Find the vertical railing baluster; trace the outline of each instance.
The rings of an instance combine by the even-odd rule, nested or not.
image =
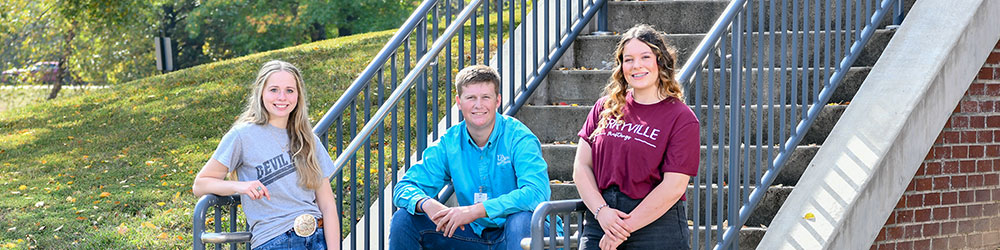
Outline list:
[[[391,177],[390,181],[393,187],[397,184],[397,173],[400,169],[398,155],[398,146],[399,126],[400,126],[397,113],[399,106],[393,103],[394,107],[391,111],[391,124],[392,128],[391,145]],[[390,87],[394,90],[398,87],[396,60],[397,55],[393,54],[390,59]],[[391,211],[393,213],[398,209],[396,206],[392,206]],[[408,152],[404,152],[405,156]]]
[[[825,83],[830,79],[831,62],[834,58],[831,58],[831,51],[832,31],[832,25],[830,4],[830,0],[824,0],[824,22],[825,26],[823,47],[824,51],[823,58],[823,72],[822,74],[823,78],[818,79],[817,84],[814,89],[814,93],[813,100],[819,100],[819,90],[824,87]]]
[[[490,51],[491,49],[489,36],[490,38],[490,5],[489,0],[482,5],[484,16],[484,25],[483,38],[484,42],[483,51],[483,64],[488,65],[490,61]],[[494,1],[500,1],[496,0]]]
[[[518,94],[515,90],[515,85],[517,77],[514,64],[515,60],[516,40],[517,42],[515,31],[515,4],[514,0],[504,0],[508,3],[508,15],[509,13],[508,22],[508,39],[510,47],[508,49],[508,60],[510,64],[508,68],[510,75],[506,78],[509,82],[511,90],[509,100],[509,105],[513,106],[515,98]],[[498,40],[503,41],[502,35]],[[501,41],[500,44],[504,44]]]
[[[735,37],[735,27],[731,27],[729,32],[730,36],[728,40],[726,36],[721,36],[719,44],[720,49],[720,75],[719,79],[720,87],[720,94],[719,99],[718,142],[719,148],[717,174],[716,184],[717,186],[715,192],[717,192],[716,203],[719,209],[716,215],[716,221],[718,226],[716,228],[716,241],[720,241],[722,237],[724,217],[724,191],[729,187],[723,178],[727,171],[723,168],[727,165],[731,164],[729,154],[726,153],[730,151],[726,146],[730,145],[729,137],[724,136],[731,128],[728,123],[724,123],[724,116],[731,120],[730,113],[731,101],[729,99],[730,92],[727,91],[732,83],[728,76],[727,72],[732,73],[729,68],[726,57],[731,54],[726,44]],[[721,86],[724,82],[725,87]]]
[[[768,138],[766,158],[764,159],[764,163],[768,165],[767,170],[770,170],[771,163],[771,159],[774,153],[774,148],[773,146],[775,141],[774,124],[774,114],[777,110],[775,109],[774,102],[776,91],[774,87],[777,69],[775,67],[775,42],[778,30],[775,22],[777,18],[776,5],[775,0],[770,1],[769,10],[770,15],[769,22],[769,29],[770,33],[769,37],[768,56],[769,71],[768,82],[769,89],[768,108],[769,109],[767,122],[768,132]]]
[[[700,218],[701,214],[700,203],[702,200],[700,190],[702,176],[695,176],[693,184],[694,188],[692,194],[692,198],[687,198],[694,203],[693,213],[690,216],[693,222],[693,232],[691,232],[692,240],[695,249],[697,249],[699,244],[699,227],[701,220]],[[694,112],[700,121],[704,121],[702,114],[706,110],[701,106],[702,102],[702,94],[703,94],[701,86],[702,82],[702,75],[700,71],[695,73],[693,101]],[[708,143],[708,148],[710,148],[712,144]],[[690,97],[693,95],[687,95]]]
[[[754,167],[756,168],[751,180],[752,185],[760,182],[756,181],[760,176],[760,167],[762,159],[763,133],[763,129],[764,125],[763,120],[764,115],[763,102],[764,95],[763,88],[765,82],[764,74],[764,39],[765,30],[764,26],[765,22],[765,18],[764,4],[760,3],[756,5],[758,10],[757,17],[758,26],[757,33],[757,41],[756,45],[757,51],[757,66],[753,68],[757,69],[756,80],[756,85],[757,93],[756,98],[757,112],[754,126],[756,129],[756,155]],[[770,36],[773,37],[773,33],[766,33]],[[772,69],[768,68],[769,73]],[[765,81],[768,83],[771,81]]]
[[[431,123],[430,128],[433,140],[437,140],[439,133],[437,123],[439,116],[439,109],[438,100],[439,95],[438,91],[439,83],[439,76],[440,76],[438,60],[435,60],[431,63],[432,67],[432,73],[430,89],[431,87],[431,111]],[[436,7],[432,9],[432,41],[438,40],[439,8]],[[430,55],[436,57],[438,55]],[[451,60],[449,58],[445,60]]]
[[[713,144],[713,126],[721,130],[721,122],[717,124],[716,119],[722,120],[712,116],[715,112],[715,108],[719,108],[721,114],[722,103],[713,97],[717,89],[715,85],[720,82],[715,81],[716,70],[715,63],[717,59],[713,56],[719,56],[714,53],[709,53],[707,60],[707,80],[706,84],[707,90],[706,106],[707,120],[703,123],[708,124],[706,131],[706,160],[705,167],[706,171],[705,178],[705,197],[704,202],[706,206],[705,211],[704,235],[705,239],[705,249],[710,249],[714,243],[711,229],[713,212],[713,181],[712,177],[716,170],[714,166],[722,164],[721,155],[723,151],[721,147],[722,143]],[[720,161],[713,164],[713,148],[718,147]],[[699,226],[699,223],[694,226]],[[701,187],[694,187],[699,189]]]
[[[527,52],[528,48],[527,43],[527,30],[528,20],[526,16],[528,7],[526,0],[520,0],[520,6],[521,11],[520,16],[521,30],[521,38],[515,41],[520,41],[521,49],[521,59],[520,63],[521,67],[521,71],[520,77],[521,85],[520,89],[525,90],[528,77],[527,68]],[[536,25],[538,23],[533,23]],[[534,2],[538,0],[534,0]]]
[[[741,35],[741,52],[742,61],[743,65],[740,67],[741,73],[741,85],[740,90],[742,93],[741,102],[739,102],[741,115],[740,123],[736,123],[743,126],[741,131],[743,139],[739,142],[742,158],[740,168],[741,174],[738,180],[742,182],[742,186],[739,190],[739,196],[738,204],[740,204],[748,198],[751,175],[750,168],[750,154],[751,146],[750,146],[752,130],[751,129],[751,113],[753,112],[752,101],[752,82],[754,79],[754,75],[752,71],[755,68],[753,58],[754,49],[752,44],[754,40],[752,36],[753,28],[753,1],[748,1],[746,9],[743,13],[745,18],[741,25],[744,31]],[[734,221],[730,226],[738,226],[739,220],[738,215],[729,219]]]
[[[504,14],[503,9],[503,2],[506,0],[495,0],[496,4],[497,19],[496,28],[497,26],[496,38],[497,50],[496,55],[497,63],[496,65],[497,73],[500,74],[500,83],[499,81],[501,92],[502,92],[503,87],[502,87],[505,80],[509,80],[510,77],[506,77],[504,72],[503,61],[504,56],[503,49],[504,42],[503,35],[504,31],[503,18]],[[511,98],[507,98],[513,101],[514,92],[513,88],[511,88],[510,91]],[[502,103],[498,108],[501,113],[504,109]]]
[[[417,140],[416,155],[418,160],[422,160],[422,153],[427,145],[427,136],[428,131],[427,110],[427,93],[428,87],[426,69],[420,69],[419,75],[416,81],[416,118],[416,142]],[[427,49],[426,44],[427,40],[426,35],[426,21],[422,21],[418,25],[416,32],[417,53],[416,58],[422,58],[425,54]]]
[[[229,215],[230,227],[229,232],[237,232],[238,225],[237,220],[237,204],[233,203],[228,206],[229,208]],[[236,250],[239,244],[240,243],[233,243],[229,244],[231,250]]]
[[[452,70],[453,68],[452,63],[453,57],[451,51],[452,43],[451,38],[447,38],[448,44],[446,47],[446,57],[445,61],[446,67],[445,71],[446,81],[444,85],[444,96],[445,104],[444,108],[445,116],[445,120],[446,127],[450,128],[452,125],[451,105],[452,98],[451,97],[452,75]],[[446,17],[446,26],[450,26],[452,22],[451,6],[450,1],[446,1],[445,7],[447,6],[445,17]],[[461,51],[462,38],[461,33],[464,28],[458,29],[459,35],[459,51]],[[459,56],[459,67],[461,67],[461,56]]]
[[[788,4],[789,0],[784,0],[782,3],[782,11],[781,28],[782,32],[780,54],[781,62],[780,81],[780,98],[778,112],[779,112],[778,125],[779,136],[778,145],[780,152],[784,152],[784,146],[781,142],[785,140],[785,130],[786,97],[788,94],[788,89],[792,80],[789,76],[789,71],[794,72],[794,66],[790,70],[788,66],[788,58],[793,56],[788,54],[790,50],[788,50],[788,34],[792,33],[793,40],[795,36],[794,31],[794,27],[788,27]],[[792,19],[794,19],[796,15],[792,14]]]
[[[222,210],[221,206],[213,206],[215,211],[214,216],[214,228],[216,233],[218,233],[222,232]],[[222,244],[215,244],[216,250],[221,250],[222,248]]]
[[[476,39],[477,35],[477,26],[478,12],[474,10],[471,18],[470,33],[471,39],[469,40],[470,46],[470,60],[469,65],[478,65],[477,54],[477,43]],[[464,1],[459,1],[460,3],[464,5]]]
[[[345,216],[343,203],[344,191],[344,185],[343,174],[344,170],[342,167],[335,176],[336,180],[336,194],[337,214],[340,222],[347,222],[347,218]],[[342,154],[343,150],[343,143],[344,139],[343,128],[343,116],[337,118],[336,125],[336,146],[335,150],[338,157]]]
[[[738,167],[739,159],[740,135],[740,115],[737,111],[739,107],[733,105],[741,105],[740,93],[742,76],[742,35],[738,32],[742,32],[744,13],[740,13],[734,20],[734,25],[732,43],[731,47],[734,51],[732,60],[731,71],[732,75],[730,89],[730,106],[729,152],[730,154],[728,191],[727,196],[728,200],[727,211],[728,211],[727,220],[731,220],[738,217],[737,210],[738,206],[739,188],[734,188],[740,185],[738,177],[740,173]],[[732,242],[734,248],[738,244],[738,238]],[[734,221],[729,227],[735,226]]]
[[[350,194],[348,198],[350,199],[350,230],[351,234],[350,242],[352,247],[357,248],[357,233],[354,233],[356,228],[356,224],[358,220],[357,207],[357,194],[358,196],[357,187],[357,166],[356,161],[357,157],[356,154],[351,154],[349,166],[350,170],[349,181],[350,179]],[[357,126],[356,114],[357,112],[357,99],[356,99],[350,103],[350,137],[353,138],[356,136]]]
[[[371,160],[370,139],[366,139],[364,144],[368,146],[361,149],[364,150],[363,167],[363,185],[362,196],[364,200],[364,206],[361,211],[363,216],[368,215],[365,209],[371,207],[370,196],[370,186],[371,182],[370,173],[370,164]],[[371,104],[370,97],[372,90],[370,90],[371,84],[366,82],[365,86],[363,102],[364,101],[363,109],[364,107],[364,122],[370,121],[371,116],[370,115]],[[365,233],[364,242],[365,249],[370,249],[370,238],[371,234],[370,219],[366,219],[364,222],[364,228],[369,231]]]
[[[403,154],[404,163],[403,168],[408,169],[411,165],[410,157],[407,156],[411,153],[411,146],[413,138],[412,128],[411,124],[412,114],[411,106],[412,100],[411,98],[413,93],[412,89],[407,86],[402,86],[401,83],[397,83],[397,86],[406,88],[404,104],[404,126],[403,124],[404,132],[403,136],[404,144],[403,142],[404,147]],[[404,55],[403,62],[404,68],[403,72],[407,74],[411,71],[410,59],[409,38],[404,43]],[[420,157],[418,153],[417,157]]]
[[[378,184],[377,189],[378,197],[383,197],[383,191],[386,187],[384,178],[385,162],[384,146],[385,136],[385,123],[382,123],[378,130],[378,139],[375,146],[378,148],[378,167],[377,171],[378,177]],[[379,232],[378,236],[381,240],[385,234],[385,210],[383,208],[385,204],[385,198],[378,198],[379,224]],[[383,94],[384,92],[384,66],[381,66],[377,75],[377,80],[378,84],[377,91],[377,103],[381,106],[385,104],[383,102],[384,98]],[[380,240],[379,243],[378,249],[385,249],[385,242]],[[384,119],[380,119],[379,120],[384,121]]]

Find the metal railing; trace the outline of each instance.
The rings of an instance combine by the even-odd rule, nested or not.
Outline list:
[[[421,158],[422,151],[446,129],[462,119],[452,107],[452,77],[463,67],[476,64],[489,64],[501,74],[503,104],[500,111],[511,116],[522,106],[597,11],[593,6],[603,6],[605,0],[492,0],[424,0],[359,76],[314,127],[314,131],[336,156],[334,182],[340,218],[348,237],[341,240],[352,249],[387,248],[387,216],[397,209],[390,204],[391,189],[405,169]],[[238,198],[207,195],[199,203],[195,212],[195,248],[203,247],[205,215],[213,201]],[[449,185],[439,193],[439,199],[445,200],[453,194]],[[217,209],[216,217],[225,212]],[[601,21],[598,28],[606,27]]]
[[[702,124],[702,138],[705,156],[701,160],[706,169],[693,178],[687,194],[689,206],[693,205],[691,243],[693,249],[735,249],[739,247],[739,233],[791,155],[824,108],[834,92],[877,29],[886,25],[881,19],[894,11],[892,24],[900,25],[903,15],[902,2],[898,0],[787,0],[755,1],[735,0],[730,3],[680,71],[678,79],[684,86],[688,102]],[[540,203],[532,219],[532,241],[528,243],[531,249],[575,247],[581,237],[542,237],[545,217],[555,215],[572,216],[585,213],[581,199]]]

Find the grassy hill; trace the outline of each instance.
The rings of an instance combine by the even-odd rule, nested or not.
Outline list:
[[[392,35],[392,30],[338,38],[209,64],[126,83],[107,89],[3,111],[0,115],[0,249],[59,249],[70,247],[77,249],[161,249],[190,248],[191,216],[196,198],[190,193],[192,180],[240,111],[256,72],[264,62],[275,59],[288,61],[301,68],[310,97],[310,118],[316,122]]]

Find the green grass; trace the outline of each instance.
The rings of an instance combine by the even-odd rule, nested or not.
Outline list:
[[[187,249],[191,243],[191,215],[196,199],[189,189],[195,173],[199,170],[240,111],[249,85],[263,62],[275,59],[288,61],[301,68],[310,98],[310,117],[314,122],[321,117],[391,36],[392,30],[340,38],[242,57],[121,84],[104,90],[60,97],[53,101],[35,102],[0,112],[0,248],[29,249],[60,249],[68,247],[84,249]]]
[[[45,102],[51,90],[51,86],[32,85],[28,86],[6,86],[0,87],[0,114],[7,110],[14,109],[27,106],[34,103]],[[101,91],[105,91],[105,89],[93,86],[88,86],[78,87],[74,86],[70,87],[64,86],[59,93],[58,98],[64,98],[77,95],[87,95]]]

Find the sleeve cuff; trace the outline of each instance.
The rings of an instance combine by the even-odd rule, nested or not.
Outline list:
[[[418,196],[414,197],[411,197],[408,201],[408,203],[406,209],[410,214],[414,215],[423,214],[416,211],[417,205],[418,202],[424,198],[430,198],[427,196]]]
[[[503,208],[498,199],[490,199],[485,201],[484,200],[483,204],[486,214],[488,218],[493,219],[500,216],[503,212]]]

